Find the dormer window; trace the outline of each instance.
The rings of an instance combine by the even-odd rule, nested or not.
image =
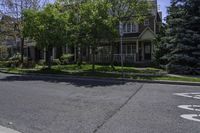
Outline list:
[[[149,26],[149,19],[148,19],[144,21],[144,26]]]

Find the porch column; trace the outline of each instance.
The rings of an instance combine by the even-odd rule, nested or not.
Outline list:
[[[134,58],[136,63],[139,59],[139,40],[137,38],[136,43],[136,58]]]
[[[154,52],[154,48],[153,41],[151,41],[151,59],[152,61],[154,57],[153,56]]]
[[[142,54],[142,61],[144,61],[144,42],[141,42]]]

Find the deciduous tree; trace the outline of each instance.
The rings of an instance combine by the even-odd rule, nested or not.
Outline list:
[[[60,6],[58,5],[53,5],[49,4],[48,6],[44,8],[45,9],[40,11],[32,10],[28,10],[24,12],[24,26],[23,35],[32,39],[37,42],[37,47],[44,49],[45,47],[46,57],[46,63],[48,64],[48,68],[52,67],[51,66],[51,54],[52,48],[60,45],[61,46],[65,45],[67,40],[66,36],[67,32],[67,24],[68,14],[65,12],[60,12]]]

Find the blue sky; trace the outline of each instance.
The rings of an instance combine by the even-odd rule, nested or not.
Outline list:
[[[167,13],[167,8],[170,4],[170,0],[158,0],[158,5],[160,5],[160,10],[161,10],[163,15],[163,19],[166,17]]]

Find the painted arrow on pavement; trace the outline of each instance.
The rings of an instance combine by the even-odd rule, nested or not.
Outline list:
[[[193,93],[174,93],[174,95],[185,97],[190,98],[199,99],[200,101],[200,92],[197,92]]]

